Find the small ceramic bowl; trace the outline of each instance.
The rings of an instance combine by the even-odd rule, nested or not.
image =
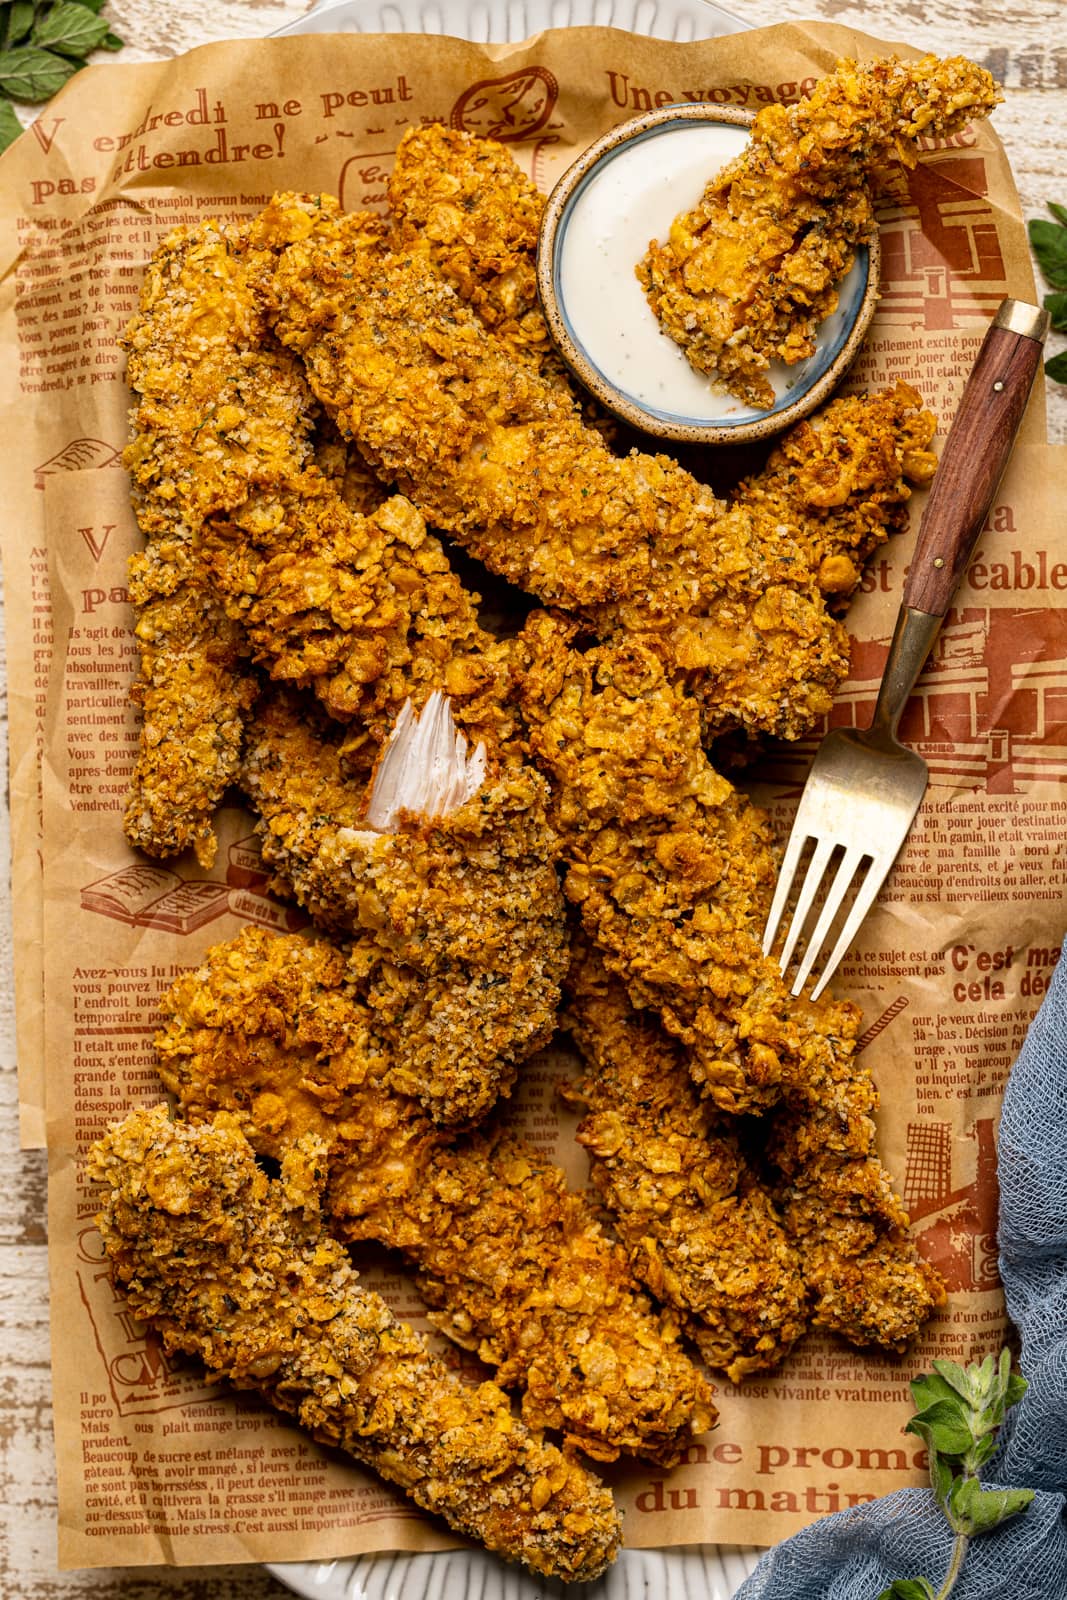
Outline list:
[[[880,252],[877,238],[857,251],[854,264],[839,287],[837,308],[819,327],[814,355],[790,367],[775,361],[768,372],[777,398],[768,410],[751,406],[693,369],[679,347],[662,333],[634,272],[652,238],[665,239],[675,215],[696,205],[709,178],[744,148],[755,114],[740,108],[685,103],[665,106],[623,123],[595,142],[561,177],[546,203],[538,245],[538,286],[551,334],[567,366],[607,409],[637,429],[664,439],[703,444],[734,445],[771,437],[808,415],[834,390],[856,354],[877,305]]]

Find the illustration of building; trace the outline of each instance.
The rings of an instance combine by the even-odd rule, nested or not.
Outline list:
[[[1067,609],[1016,609],[1004,607],[968,607],[951,610],[899,725],[899,737],[927,761],[932,781],[963,783],[994,793],[1014,793],[1040,782],[1057,782],[1067,778]],[[853,641],[849,678],[839,691],[829,718],[813,735],[775,756],[769,777],[787,782],[803,781],[825,727],[868,727],[890,647],[887,638]]]
[[[1006,271],[989,202],[985,160],[975,154],[919,163],[914,169],[895,168],[886,185],[888,203],[880,204],[878,214],[882,244],[882,278],[878,317],[891,323],[929,331],[946,330],[992,318],[1005,291]]]
[[[996,1235],[998,1194],[993,1119],[979,1119],[969,1131],[977,1145],[974,1179],[965,1185],[953,1188],[953,1143],[950,1123],[927,1118],[908,1123],[904,1199],[922,1256],[938,1268],[950,1290],[994,1289],[998,1284]]]

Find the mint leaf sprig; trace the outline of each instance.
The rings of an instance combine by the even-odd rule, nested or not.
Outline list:
[[[0,152],[13,142],[23,130],[11,102],[41,103],[50,99],[83,64],[94,49],[118,50],[124,42],[111,32],[109,23],[100,14],[105,0],[4,0],[0,5]]]
[[[983,1490],[978,1473],[994,1452],[997,1434],[1009,1408],[1020,1400],[1028,1387],[1024,1378],[1011,1372],[1010,1351],[1003,1349],[998,1360],[991,1355],[964,1368],[949,1360],[934,1359],[934,1372],[916,1378],[910,1385],[917,1412],[904,1430],[922,1438],[929,1452],[931,1482],[936,1499],[955,1536],[949,1567],[938,1590],[926,1577],[899,1579],[882,1591],[877,1600],[947,1600],[960,1574],[970,1541],[1025,1510],[1033,1498],[1034,1490]]]
[[[1043,304],[1051,316],[1053,329],[1058,332],[1067,332],[1067,207],[1048,201],[1048,209],[1055,221],[1042,218],[1032,219],[1028,225],[1028,234],[1033,252],[1042,273],[1053,292],[1045,296]],[[1067,383],[1067,351],[1062,351],[1045,362],[1045,373],[1057,382]]]

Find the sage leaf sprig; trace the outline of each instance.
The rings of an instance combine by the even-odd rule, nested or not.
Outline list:
[[[961,1571],[970,1540],[993,1529],[1028,1508],[1035,1492],[1028,1489],[989,1490],[982,1488],[978,1474],[995,1450],[996,1436],[1009,1408],[1027,1391],[1026,1380],[1011,1371],[1010,1351],[1003,1349],[998,1360],[991,1355],[964,1368],[949,1360],[934,1359],[934,1372],[912,1380],[911,1389],[917,1412],[904,1430],[921,1437],[928,1449],[932,1487],[937,1501],[955,1535],[950,1564],[939,1589],[926,1577],[895,1580],[877,1600],[947,1600]]]
[[[1053,292],[1045,296],[1043,305],[1050,312],[1053,330],[1067,333],[1067,207],[1048,201],[1048,209],[1055,221],[1042,218],[1032,219],[1027,226],[1032,249],[1042,273]],[[1048,376],[1061,383],[1067,383],[1067,351],[1062,351],[1045,362],[1045,370]]]
[[[22,132],[12,101],[39,104],[50,99],[81,66],[95,49],[118,50],[124,42],[111,32],[109,22],[100,15],[106,0],[5,0],[0,5],[0,152]]]

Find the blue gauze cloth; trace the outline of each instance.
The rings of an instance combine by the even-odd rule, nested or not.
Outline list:
[[[1021,1368],[1031,1387],[1013,1410],[982,1480],[990,1487],[1029,1487],[1038,1491],[1026,1512],[972,1541],[951,1600],[1067,1600],[1067,1127],[1067,940],[1052,983],[1012,1071],[1003,1104],[998,1148],[1000,1269],[1009,1313],[1021,1336]],[[909,1489],[825,1518],[767,1552],[737,1593],[736,1600],[873,1600],[895,1578],[927,1577],[937,1593],[949,1565],[953,1536],[929,1489]]]

